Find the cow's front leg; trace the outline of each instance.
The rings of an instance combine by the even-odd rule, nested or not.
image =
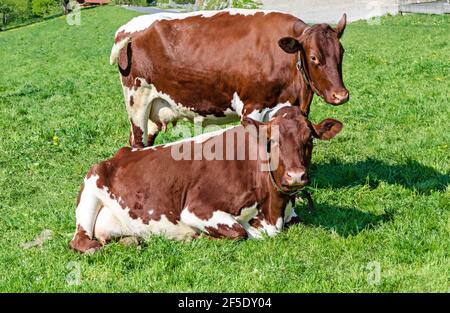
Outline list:
[[[161,129],[161,125],[150,120],[148,122],[148,131],[147,146],[153,146],[155,143],[156,138]],[[142,148],[142,145],[134,143],[134,138],[133,125],[132,123],[130,131],[129,140],[130,146],[137,148]]]
[[[247,231],[244,228],[231,214],[221,211],[215,211],[209,216],[202,216],[202,214],[196,214],[196,210],[190,210],[189,208],[185,208],[182,212],[181,217],[181,221],[186,224],[207,234],[212,237],[218,238],[237,239],[244,239],[248,237]]]
[[[244,239],[248,237],[247,231],[242,227],[242,225],[237,222],[232,223],[234,224],[224,224],[218,223],[217,225],[207,226],[204,228],[211,237],[219,238],[236,239]]]
[[[259,239],[263,238],[264,234],[270,237],[276,236],[282,230],[284,221],[282,217],[279,217],[275,222],[271,222],[263,217],[258,216],[249,221],[249,226],[247,230],[251,238]]]

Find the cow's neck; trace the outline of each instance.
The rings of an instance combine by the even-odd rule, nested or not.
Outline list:
[[[255,179],[259,192],[257,192],[257,200],[260,206],[261,211],[264,217],[270,224],[275,225],[279,218],[283,219],[286,206],[291,198],[288,194],[281,192],[271,180],[271,172],[260,170],[267,167],[267,160],[262,161],[259,157],[255,163],[256,167],[256,175]],[[266,152],[267,147],[259,145],[259,150],[261,154]]]
[[[272,225],[276,225],[279,218],[284,219],[284,214],[286,206],[289,202],[289,198],[284,195],[279,194],[276,190],[271,190],[267,195],[264,201],[260,206],[262,214],[264,215],[264,219]],[[270,189],[273,187],[269,187]]]
[[[305,67],[305,58],[302,57],[302,51],[299,51],[297,55],[296,67],[297,71],[296,80],[300,82],[299,100],[300,108],[302,112],[305,116],[309,115],[310,106],[313,98],[314,92],[311,86],[310,78]]]
[[[300,108],[302,112],[305,116],[309,116],[310,107],[314,94],[314,93],[309,84],[305,82],[303,77],[301,77],[300,97],[299,102],[300,100]]]

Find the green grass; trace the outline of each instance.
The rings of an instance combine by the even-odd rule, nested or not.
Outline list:
[[[345,81],[351,93],[351,101],[343,106],[332,107],[316,99],[312,109],[311,119],[316,122],[326,117],[338,117],[345,125],[343,132],[330,142],[317,142],[313,157],[312,178],[317,211],[312,217],[304,213],[302,205],[297,204],[304,222],[267,241],[237,241],[199,239],[186,244],[153,237],[139,249],[113,243],[93,255],[80,255],[67,248],[74,229],[75,202],[82,179],[91,165],[112,155],[120,147],[128,144],[129,129],[117,69],[107,64],[115,30],[137,13],[110,6],[81,12],[81,26],[69,26],[60,18],[0,34],[0,227],[0,291],[213,291],[336,292],[449,291],[450,138],[449,131],[450,16],[413,15],[383,18],[380,26],[359,22],[349,25],[343,39],[346,52],[344,67]],[[31,240],[45,229],[51,229],[55,235],[41,247],[24,250],[19,245]],[[80,266],[81,280],[79,285],[69,285],[65,279],[72,270],[70,261]],[[369,284],[371,262],[379,262],[381,273],[379,284]],[[173,140],[168,132],[158,137],[158,143]]]

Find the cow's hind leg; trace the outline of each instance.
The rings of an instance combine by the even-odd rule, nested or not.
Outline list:
[[[150,120],[148,122],[148,131],[147,146],[153,146],[155,143],[156,138],[158,134],[161,129],[161,125],[159,125]],[[131,125],[129,139],[129,145],[135,148],[142,148],[142,144],[135,144],[134,142],[133,125],[130,120]]]
[[[70,247],[75,250],[83,253],[90,250],[98,250],[102,245],[97,241],[93,239],[93,231],[95,220],[102,205],[95,192],[96,186],[96,177],[91,177],[86,179],[81,189],[76,210],[76,230],[73,238],[70,242]]]
[[[100,241],[104,245],[109,241],[114,239],[119,238],[125,235],[120,222],[117,218],[113,213],[112,210],[107,207],[103,207],[100,211],[97,217],[94,228],[94,237]]]
[[[153,98],[153,91],[151,86],[142,83],[140,79],[137,79],[134,86],[130,88],[124,86],[124,93],[127,110],[131,126],[130,141],[130,145],[134,148],[140,148],[145,147],[148,143],[148,131],[149,115]]]
[[[162,127],[161,123],[156,123],[151,120],[149,120],[148,123],[148,138],[147,142],[148,146],[153,146],[155,143],[156,138],[158,134]]]

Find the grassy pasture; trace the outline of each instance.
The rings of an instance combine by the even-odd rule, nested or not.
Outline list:
[[[93,163],[109,157],[120,147],[128,144],[129,127],[116,68],[109,66],[108,60],[115,30],[137,13],[110,6],[81,12],[81,26],[68,26],[63,17],[0,34],[0,292],[35,291],[211,291],[336,292],[449,291],[450,165],[449,105],[450,91],[450,16],[413,15],[382,18],[380,26],[357,22],[349,25],[343,39],[345,50],[344,77],[351,94],[351,102],[339,107],[332,107],[317,99],[313,102],[311,118],[315,123],[326,117],[336,117],[346,125],[343,132],[330,142],[316,142],[311,173],[317,212],[309,217],[298,204],[303,223],[276,237],[261,241],[198,240],[185,244],[153,237],[139,248],[112,243],[93,255],[78,255],[67,248],[74,229],[74,204],[83,176]],[[19,245],[34,239],[44,229],[53,230],[53,238],[39,247],[24,249]],[[169,132],[158,137],[158,143],[174,141]],[[70,277],[79,269],[79,284],[70,284]],[[381,279],[375,278],[378,264]]]

